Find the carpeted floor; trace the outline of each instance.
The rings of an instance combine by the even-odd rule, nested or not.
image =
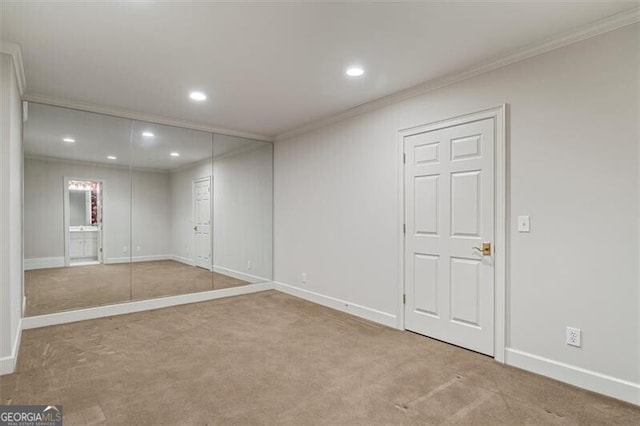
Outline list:
[[[64,425],[199,424],[330,425],[429,424],[519,425],[524,424],[640,424],[640,408],[500,364],[487,357],[415,334],[387,328],[274,291],[270,291],[153,311],[24,331],[16,374],[0,377],[0,404],[63,404]]]
[[[31,316],[134,300],[138,300],[240,286],[250,283],[235,278],[171,260],[120,264],[80,266],[34,270],[25,272],[25,291],[27,299],[26,315]]]

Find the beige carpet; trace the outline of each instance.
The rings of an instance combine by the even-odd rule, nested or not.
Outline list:
[[[0,377],[0,404],[63,404],[64,424],[161,425],[250,424],[277,425],[378,425],[472,424],[476,425],[569,424],[640,424],[640,408],[494,362],[490,358],[408,332],[396,331],[274,291],[270,291],[171,308],[24,331],[16,374]]]
[[[186,265],[175,261],[167,260],[121,264],[80,266],[34,270],[25,272],[25,291],[27,299],[26,315],[30,316],[128,301],[226,288],[249,284],[248,282],[217,273],[212,273],[205,269]]]

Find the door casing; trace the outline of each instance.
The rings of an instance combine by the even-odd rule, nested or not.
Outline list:
[[[507,146],[507,103],[497,107],[408,128],[402,129],[397,132],[398,196],[398,250],[399,254],[398,263],[399,277],[398,284],[398,328],[404,330],[405,326],[404,304],[405,286],[405,248],[404,219],[405,215],[404,180],[404,137],[419,132],[427,132],[489,118],[494,119],[495,130],[494,163],[494,203],[495,239],[493,248],[495,257],[494,324],[494,360],[505,363],[506,329],[506,266],[508,249],[507,244],[507,234],[508,230],[506,212]]]

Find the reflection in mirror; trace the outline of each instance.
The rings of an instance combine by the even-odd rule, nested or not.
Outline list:
[[[143,122],[135,122],[133,128],[133,167],[157,172],[153,185],[144,187],[142,182],[132,180],[132,240],[133,244],[132,287],[132,299],[139,299],[234,287],[271,280],[271,144],[215,135],[203,132]],[[239,207],[230,204],[224,209],[218,195],[224,191],[237,193],[229,202],[254,196],[245,186],[233,187],[243,179],[256,190],[266,189],[267,193],[260,196],[269,200],[267,204],[256,199],[255,205],[233,212],[236,220],[232,222],[223,214]],[[232,245],[228,240],[234,235],[233,228],[238,223],[256,231],[251,239],[235,241]],[[265,145],[269,152],[261,157],[263,167],[250,157],[257,145]],[[264,225],[263,221],[253,221],[256,215],[262,214],[255,206],[264,206],[268,211],[266,229],[261,233],[257,228]],[[252,256],[256,260],[261,276],[253,275]],[[233,157],[237,164],[224,170],[223,166]],[[267,250],[262,249],[262,245],[269,245]]]
[[[272,280],[272,179],[273,145],[269,143],[218,134],[214,134],[213,191],[214,220],[213,233],[213,250],[214,272],[253,283]],[[213,281],[220,280],[220,276],[216,275]]]
[[[32,316],[66,310],[126,301],[130,299],[129,239],[130,221],[130,167],[126,160],[116,164],[109,158],[114,152],[129,151],[131,124],[130,120],[68,109],[30,103],[24,129],[24,208],[25,220],[24,235],[26,315]]]
[[[210,188],[195,183],[209,181],[211,176],[212,138],[211,133],[143,122],[134,122],[132,134],[132,157],[135,168],[148,170],[153,178],[147,181],[136,179],[132,180],[132,242],[133,246],[132,285],[132,299],[143,299],[203,291],[214,289],[212,272],[208,266],[211,249],[203,241],[202,234],[210,229]],[[197,188],[199,203],[195,205],[191,199]],[[193,170],[193,178],[183,179],[185,171]],[[195,216],[202,216],[203,222],[194,222]]]
[[[234,287],[272,280],[272,144],[240,138],[30,103],[25,133],[25,281],[28,316],[113,303]]]

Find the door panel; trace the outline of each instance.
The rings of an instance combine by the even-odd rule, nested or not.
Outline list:
[[[481,171],[451,173],[451,193],[450,197],[451,201],[451,236],[462,236],[479,237],[481,233],[480,231],[481,219],[481,200],[480,189]]]
[[[494,239],[494,146],[495,140],[494,119],[486,119],[405,136],[403,141],[406,158],[404,171],[406,232],[405,237],[405,328],[423,334],[493,356],[494,322],[494,278],[493,255],[484,256],[476,247],[481,248],[483,243],[492,243]]]
[[[435,176],[422,176],[416,177],[414,181],[415,197],[415,207],[414,211],[415,225],[415,230],[417,234],[427,234],[438,235],[438,190],[439,176]]]
[[[419,254],[415,254],[414,265],[414,279],[423,284],[414,288],[414,310],[434,316],[438,316],[438,303],[437,299],[438,293],[438,256]]]

